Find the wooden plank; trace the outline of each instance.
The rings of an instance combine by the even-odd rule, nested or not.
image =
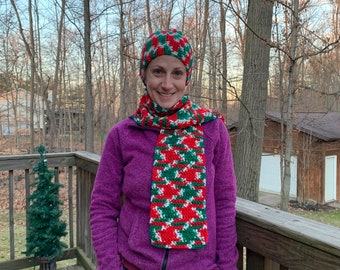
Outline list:
[[[84,169],[83,170],[95,175],[97,171],[98,167],[98,165],[97,164],[93,164],[92,162],[92,164],[85,160],[77,159],[76,160],[76,167],[80,169]]]
[[[15,269],[17,270],[32,267],[38,265],[35,258],[33,257],[25,257],[23,258],[1,262],[0,263],[0,269],[3,270],[11,270]],[[75,247],[71,249],[65,249],[63,253],[63,257],[56,260],[58,261],[67,260],[77,258],[78,252]]]
[[[287,237],[296,241],[331,254],[337,257],[340,257],[340,228],[336,227],[299,216],[253,202],[238,198],[237,201],[237,219],[241,221],[242,220],[260,227],[272,233]]]
[[[33,154],[29,155],[0,155],[0,170],[11,170],[30,169],[37,165],[39,160],[40,156],[39,154]],[[47,153],[46,155],[48,162],[49,167],[62,167],[71,166],[75,165],[75,154],[72,152],[67,152],[63,153],[50,153],[52,154]]]
[[[73,227],[74,222],[73,213],[74,215],[73,208],[73,168],[74,167],[70,166],[68,168],[68,214],[69,222],[68,220],[69,228],[69,247],[73,248],[74,246],[74,225]]]
[[[77,257],[79,264],[83,266],[85,270],[96,270],[96,266],[90,259],[87,255],[81,248],[77,248]]]
[[[96,154],[87,152],[76,152],[76,164],[77,168],[80,168],[91,173],[95,175],[97,171],[100,160],[100,156]]]
[[[10,259],[15,259],[15,255],[14,238],[14,174],[13,170],[10,170],[9,173],[9,224],[10,244]]]
[[[72,265],[74,266],[69,266],[62,268],[58,268],[58,270],[84,270],[85,268],[83,266],[79,265]]]
[[[340,257],[334,254],[328,253],[312,246],[307,243],[296,240],[275,232],[272,230],[255,225],[242,219],[237,219],[237,223],[238,243],[259,254],[264,257],[269,258],[287,268],[297,270],[301,270],[305,269],[314,270],[324,269],[331,270],[338,270],[340,265]],[[247,268],[251,270],[256,268]]]
[[[264,270],[264,262],[265,258],[261,255],[260,254],[249,249],[247,249],[246,262],[246,269],[249,270]]]
[[[264,265],[264,270],[287,270],[289,269],[285,267],[276,262],[273,262],[275,261],[268,259],[270,258],[265,258]]]
[[[30,202],[29,200],[30,194],[30,173],[28,169],[25,169],[25,194],[26,214],[26,239],[28,235],[28,233],[29,223],[27,219],[29,206]]]
[[[94,153],[92,153],[84,151],[78,151],[74,153],[77,159],[78,158],[79,158],[90,162],[98,165],[100,160],[100,156]]]
[[[239,256],[237,264],[237,269],[239,270],[243,270],[244,268],[244,260],[245,254],[244,256],[245,249],[244,247],[238,244],[237,243],[237,247]]]

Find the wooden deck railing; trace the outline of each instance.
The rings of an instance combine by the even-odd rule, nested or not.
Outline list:
[[[67,189],[66,195],[64,196],[65,216],[67,218],[68,230],[68,243],[69,248],[65,250],[64,255],[60,260],[77,259],[77,264],[84,266],[85,269],[95,269],[95,258],[91,243],[89,224],[89,205],[91,192],[100,157],[97,155],[86,152],[77,152],[75,153],[61,153],[47,154],[48,165],[56,170],[55,181],[61,181]],[[36,265],[35,261],[31,257],[15,256],[15,238],[17,237],[14,217],[15,213],[15,202],[14,198],[15,188],[15,183],[18,178],[24,178],[25,200],[27,210],[28,200],[30,192],[29,184],[33,167],[38,164],[40,156],[37,154],[32,155],[22,155],[0,156],[0,172],[2,176],[0,180],[5,181],[3,185],[8,185],[8,225],[9,243],[1,243],[2,246],[7,245],[9,256],[8,260],[0,261],[0,270],[24,269]]]
[[[263,205],[238,198],[237,205],[237,219],[238,245],[247,249],[246,256],[247,270],[311,270],[340,270],[340,228],[335,227],[285,212]]]
[[[275,270],[298,269],[318,270],[323,269],[332,270],[340,269],[340,229],[332,226],[317,222],[239,198],[237,202],[237,220],[238,242],[240,254],[239,269],[256,270]],[[65,176],[67,189],[67,205],[66,209],[69,227],[69,247],[64,253],[62,260],[76,258],[78,264],[87,269],[95,269],[95,258],[91,243],[89,224],[89,210],[90,197],[100,156],[85,152],[76,152],[74,153],[65,153],[47,154],[48,163],[52,168],[56,168],[61,174],[56,174],[56,181]],[[11,269],[22,269],[35,265],[31,258],[15,256],[15,232],[16,228],[14,220],[14,185],[18,171],[22,172],[25,183],[26,204],[29,193],[30,171],[38,163],[39,155],[13,155],[11,156],[0,156],[0,174],[5,175],[5,179],[1,178],[0,180],[8,182],[8,225],[9,243],[0,243],[9,246],[9,260],[0,261],[0,269],[4,270]]]

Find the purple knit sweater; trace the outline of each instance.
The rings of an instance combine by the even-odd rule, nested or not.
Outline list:
[[[128,118],[115,125],[108,134],[98,170],[93,190],[90,211],[90,220],[93,244],[96,253],[99,270],[122,270],[120,255],[141,270],[210,270],[214,269],[227,270],[235,270],[238,254],[236,247],[237,237],[235,223],[236,180],[234,173],[229,137],[224,123],[219,119],[203,124],[206,161],[206,179],[207,195],[206,199],[208,230],[208,243],[204,248],[196,249],[172,249],[168,250],[151,246],[149,235],[149,224],[151,181],[154,151],[159,129],[139,127],[132,119]],[[121,207],[121,197],[124,193],[125,199],[124,203]]]

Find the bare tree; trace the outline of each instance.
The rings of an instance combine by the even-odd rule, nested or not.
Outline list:
[[[164,27],[163,25],[162,28],[166,29],[170,28],[170,26],[172,15],[173,10],[174,6],[174,4],[175,0],[171,0],[169,6],[167,14],[167,18],[168,19],[164,20],[165,25],[164,23]]]
[[[151,13],[150,10],[150,1],[148,0],[146,0],[146,6],[147,18],[147,22],[149,35],[151,35],[153,31],[152,28],[152,21],[150,13]]]
[[[46,108],[40,108],[34,115],[46,109],[53,126],[54,109],[64,111],[70,108],[85,112],[86,122],[78,121],[80,127],[86,134],[93,128],[93,137],[104,141],[109,128],[120,119],[129,115],[144,87],[138,78],[138,67],[139,49],[146,36],[157,28],[180,27],[189,38],[195,51],[195,66],[188,90],[192,97],[204,106],[208,105],[228,115],[228,119],[237,120],[236,112],[240,103],[236,102],[241,94],[243,65],[249,71],[245,61],[245,32],[247,16],[247,1],[241,0],[229,1],[183,0],[179,1],[171,0],[97,1],[91,6],[89,50],[85,45],[83,33],[85,26],[83,13],[84,1],[55,1],[56,8],[43,13],[46,6],[37,0],[31,0],[33,19],[33,38],[30,28],[28,1],[16,1],[12,0],[7,2],[19,8],[13,16],[8,14],[15,8],[7,9],[2,5],[1,15],[7,14],[17,21],[9,31],[7,44],[18,54],[14,58],[13,84],[29,90],[32,88],[31,79],[35,80],[34,95],[44,93]],[[340,110],[338,95],[339,67],[339,2],[334,0],[328,0],[314,10],[312,4],[317,1],[300,1],[300,20],[301,28],[296,55],[298,78],[294,94],[294,109]],[[286,110],[286,101],[289,77],[288,73],[290,55],[289,50],[291,39],[291,1],[274,1],[280,23],[273,36],[277,35],[276,42],[269,44],[276,49],[272,50],[270,82],[271,107],[279,111],[282,99]],[[40,131],[34,134],[34,141],[50,139],[49,150],[63,147],[62,133],[66,132],[66,125],[55,126],[55,135],[48,138]],[[81,136],[73,136],[78,149],[85,147]],[[86,51],[91,67],[85,70],[85,58],[78,55],[84,55]],[[53,93],[52,103],[47,103],[47,90]],[[30,66],[32,53],[35,66],[33,78]],[[65,123],[72,119],[72,115],[61,114]],[[249,115],[250,122],[261,121],[253,114]],[[31,50],[31,38],[34,43],[35,51]],[[246,109],[253,110],[248,104],[244,103]],[[0,65],[4,69],[5,62],[3,58]],[[87,71],[91,70],[91,84]],[[262,36],[258,35],[259,39],[268,43]],[[27,14],[27,20],[22,19],[23,14]],[[86,101],[91,96],[90,107]],[[318,16],[318,20],[313,20],[312,15]],[[251,28],[256,36],[258,31]],[[0,16],[0,21],[4,22],[4,17]],[[281,97],[279,89],[284,90]],[[236,99],[229,98],[232,93]],[[33,121],[27,120],[28,125]],[[2,87],[1,91],[8,91]],[[284,137],[281,144],[285,144]]]
[[[57,94],[59,85],[60,60],[62,49],[62,35],[64,27],[65,12],[66,0],[62,0],[61,15],[59,24],[57,44],[57,49],[55,63],[54,78],[51,89],[52,91],[52,99],[50,104],[48,97],[48,91],[47,93],[48,88],[42,89],[46,92],[43,95],[46,106],[47,115],[50,121],[49,140],[49,151],[53,151],[52,150],[54,146],[54,142],[56,138],[57,130],[55,115],[55,106],[57,98]]]
[[[126,41],[125,36],[125,32],[124,11],[124,4],[122,0],[119,0],[120,16],[120,28],[119,26],[120,32],[120,63],[120,101],[119,116],[118,116],[120,120],[124,118],[126,115],[126,98],[128,89],[126,87],[125,61],[124,57],[126,45],[125,41]]]
[[[245,57],[243,79],[242,94],[241,94],[238,131],[234,157],[235,161],[235,168],[238,184],[238,196],[254,201],[258,201],[259,181],[262,151],[264,127],[269,71],[269,56],[270,48],[266,42],[270,40],[271,33],[273,1],[253,0],[248,2],[248,17],[246,34]]]
[[[35,89],[35,44],[34,39],[35,41],[34,31],[33,18],[32,5],[32,1],[30,0],[28,2],[29,17],[30,33],[30,42],[31,56],[30,54],[31,60],[31,72],[30,70],[31,76],[31,81],[30,79],[31,84],[30,113],[30,153],[34,153],[34,136],[35,138],[34,131],[34,99],[36,90]]]
[[[22,38],[25,44],[26,51],[30,58],[31,65],[30,68],[30,77],[31,75],[30,82],[31,93],[30,98],[30,153],[33,153],[34,149],[34,112],[34,108],[35,84],[35,75],[36,73],[35,60],[34,29],[33,22],[32,1],[30,0],[28,2],[29,21],[30,37],[30,45],[28,42],[23,31],[22,25],[21,21],[20,16],[15,3],[14,0],[10,0],[17,17],[19,25],[19,30]]]
[[[205,58],[207,39],[207,33],[209,25],[208,19],[209,15],[209,0],[205,0],[204,2],[203,23],[202,21],[203,29],[199,39],[198,38],[199,54],[198,70],[196,87],[195,92],[196,97],[199,101],[202,95],[203,77],[203,73]]]
[[[276,78],[279,91],[279,106],[281,113],[281,165],[281,209],[287,211],[290,193],[291,169],[291,157],[294,153],[293,142],[293,132],[294,112],[312,110],[318,108],[321,110],[328,110],[327,106],[320,106],[320,96],[332,89],[329,83],[331,81],[328,68],[326,77],[321,75],[326,66],[327,58],[332,55],[332,51],[339,40],[323,38],[321,34],[316,35],[314,31],[309,30],[309,20],[303,17],[311,7],[311,1],[300,2],[294,0],[291,5],[283,5],[285,19],[284,28],[280,30],[284,34],[283,38],[284,42],[280,41],[280,37],[279,23],[275,23],[277,40],[276,44],[278,60],[276,64],[278,70]],[[308,73],[311,65],[314,66],[313,62],[317,62],[318,72],[317,79],[318,83],[311,83],[314,79],[310,80],[306,79]],[[316,96],[309,89],[313,88],[307,85],[309,84],[321,89]],[[314,95],[317,100],[311,107],[309,103],[314,101]],[[323,83],[321,78],[328,78]],[[320,61],[324,67],[319,67]],[[327,94],[323,100],[327,101]],[[307,167],[307,164],[302,165]]]
[[[245,41],[246,31],[244,30],[246,23],[246,7],[242,6],[248,1],[239,0],[237,1],[229,1],[228,6],[233,12],[233,14],[235,14],[234,18],[235,22],[231,24],[232,28],[235,33],[235,40],[233,46],[235,46],[238,50],[241,57],[242,62],[244,63],[245,55]]]
[[[85,55],[84,53],[85,61],[85,78],[86,82],[85,85],[85,150],[90,152],[94,152],[94,132],[93,119],[94,109],[93,105],[92,82],[91,57],[91,23],[90,4],[90,0],[84,0],[84,47]]]
[[[10,14],[6,14],[3,18],[3,31],[5,34],[5,39],[3,43],[4,61],[5,65],[4,70],[4,89],[11,91],[5,97],[7,109],[7,115],[0,113],[0,123],[6,123],[7,127],[6,134],[11,135],[11,126],[14,125],[14,133],[16,145],[18,147],[20,147],[20,139],[18,129],[18,114],[17,110],[18,96],[18,88],[15,83],[13,79],[12,71],[14,68],[15,57],[10,52],[10,29],[13,24]],[[13,148],[11,140],[9,142],[10,149],[10,153],[12,154]],[[14,118],[14,123],[11,123],[10,114],[13,114]],[[2,125],[1,124],[0,135],[1,140],[3,135]]]
[[[299,25],[298,20],[299,0],[294,0],[293,4],[292,17],[292,28],[290,48],[289,54],[290,56],[289,72],[288,85],[288,99],[286,121],[286,134],[285,138],[286,146],[285,145],[283,176],[281,186],[281,210],[288,211],[288,206],[290,189],[291,175],[291,158],[292,148],[293,118],[293,107],[294,93],[296,88],[297,76],[297,72],[296,51],[298,36],[298,31]]]
[[[221,87],[222,97],[222,108],[221,112],[226,116],[227,116],[227,53],[226,32],[226,10],[224,7],[223,2],[224,1],[220,0],[220,23],[221,41],[222,61],[222,72],[221,70],[222,76],[222,83]]]

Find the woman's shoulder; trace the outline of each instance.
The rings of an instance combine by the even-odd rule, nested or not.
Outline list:
[[[118,122],[111,127],[108,133],[108,137],[111,137],[124,136],[124,134],[128,133],[133,128],[137,126],[137,125],[133,119],[129,117]]]
[[[112,128],[120,129],[120,128],[129,126],[134,125],[136,125],[135,121],[134,121],[132,116],[131,116],[129,117],[128,117],[124,119],[117,122]]]
[[[204,127],[205,132],[215,132],[219,130],[226,130],[226,125],[224,121],[220,118],[217,118],[217,119],[207,122],[203,124],[203,129]]]
[[[133,119],[133,117],[128,117],[124,119],[119,121],[111,127],[110,132],[113,131],[119,131],[124,130],[131,127],[136,127],[137,125]]]
[[[109,132],[109,137],[114,137],[118,136],[126,139],[132,137],[138,137],[143,136],[144,132],[150,135],[149,133],[159,133],[159,130],[155,128],[147,127],[143,127],[137,124],[133,118],[133,116],[124,119],[118,122],[113,126]]]
[[[229,136],[228,134],[227,127],[225,123],[222,119],[218,118],[218,119],[213,120],[203,124],[203,128],[205,137],[208,138],[216,143],[222,139],[223,140]]]

